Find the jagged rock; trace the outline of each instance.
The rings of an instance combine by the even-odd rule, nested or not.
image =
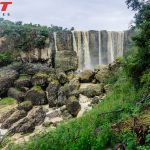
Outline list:
[[[58,91],[60,87],[59,82],[56,80],[52,81],[54,82],[49,83],[49,85],[46,90],[47,94],[47,96],[48,102],[50,107],[55,107],[57,105]]]
[[[39,72],[35,74],[32,78],[32,84],[35,86],[39,85],[42,86],[46,85],[46,84],[48,80],[48,75],[47,74],[42,72]]]
[[[59,51],[56,53],[55,60],[55,68],[57,69],[61,69],[61,70],[66,72],[70,71],[74,71],[77,70],[78,66],[78,62],[77,55],[75,51],[71,51],[65,50],[63,51]]]
[[[0,69],[0,95],[1,95],[7,92],[7,90],[11,87],[18,76],[18,73],[14,70],[4,70],[2,69],[4,68]]]
[[[22,92],[15,88],[9,88],[7,95],[10,97],[11,97],[15,99],[19,102],[23,102],[24,101],[25,93]]]
[[[43,109],[41,106],[37,106],[35,107],[29,112],[27,117],[29,120],[33,120],[34,122],[34,126],[37,126],[43,123],[45,119],[46,115],[46,111],[45,113]]]
[[[13,114],[16,110],[14,107],[13,109],[12,109],[7,112],[3,113],[0,117],[0,123],[2,123]]]
[[[97,96],[101,96],[99,95],[103,94],[104,90],[103,85],[99,84],[93,84],[86,87],[87,88],[80,89],[80,94],[82,94],[90,98]]]
[[[46,114],[43,110],[43,108],[38,106],[39,107],[35,107],[28,113],[27,117],[24,118],[15,123],[9,130],[10,133],[19,133],[21,132],[26,133],[34,131],[35,127],[36,126],[37,126],[43,123],[46,116]]]
[[[94,72],[91,70],[85,70],[80,74],[79,78],[80,80],[80,82],[85,83],[86,83],[92,82],[94,76]]]
[[[35,63],[26,63],[24,66],[24,72],[30,75],[33,75],[39,72],[39,71],[43,72],[48,73],[50,72],[51,68],[48,67],[47,64]]]
[[[31,102],[32,101],[25,101],[21,103],[20,103],[17,108],[19,110],[23,110],[28,112],[29,111],[33,108],[33,106]]]
[[[13,124],[27,115],[27,114],[28,113],[23,110],[16,110],[13,114],[2,123],[1,128],[4,129],[9,129],[12,125]]]
[[[100,82],[102,82],[109,77],[110,73],[109,67],[106,65],[100,65],[99,67],[98,65],[96,69],[95,67],[95,72],[97,72],[95,76],[96,80]]]
[[[20,75],[19,79],[17,79],[14,83],[15,87],[20,88],[27,87],[31,87],[31,84],[30,77],[26,75]]]
[[[68,50],[69,51],[73,51],[73,40],[72,33],[70,32],[60,32],[56,33],[57,35],[56,34],[56,39],[57,47],[58,51]]]
[[[72,91],[77,90],[79,90],[80,86],[80,82],[79,82],[78,78],[75,78],[71,80],[68,85],[70,90]]]
[[[68,84],[65,85],[61,87],[60,88],[58,92],[58,95],[57,106],[62,106],[66,104],[66,101],[70,92],[69,91]]]
[[[32,120],[30,120],[26,117],[20,120],[14,124],[13,125],[9,130],[9,133],[19,133],[23,132],[24,133],[28,133],[34,131],[35,127],[34,125],[34,121]]]
[[[47,99],[46,98],[46,93],[42,90],[40,86],[35,86],[30,90],[28,91],[25,97],[25,100],[31,101],[33,105],[43,105],[48,103]]]
[[[69,99],[67,101],[67,106],[66,104],[68,112],[74,117],[76,117],[78,113],[81,109],[81,106],[78,99],[74,96],[73,96],[69,97]]]
[[[68,82],[68,79],[66,74],[62,72],[60,72],[59,74],[58,72],[58,76],[57,74],[59,82],[60,84],[64,84]]]
[[[57,117],[60,117],[61,115],[61,111],[59,110],[54,110],[54,111],[47,113],[46,116],[50,119]]]

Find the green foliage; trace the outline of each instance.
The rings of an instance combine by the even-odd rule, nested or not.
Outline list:
[[[135,56],[131,58],[133,59],[129,61],[128,60],[129,65],[127,65],[129,74],[137,83],[140,83],[140,79],[143,74],[146,70],[150,68],[150,31],[150,3],[142,1],[142,2],[138,0],[127,0],[128,7],[134,9],[132,10],[136,10],[137,12],[135,16],[135,27],[138,31],[139,32],[133,39],[137,48],[137,52]]]
[[[0,52],[0,64],[10,63],[12,60],[12,54],[9,52]]]
[[[0,36],[3,37],[5,36],[9,39],[7,40],[12,42],[10,43],[13,43],[15,47],[13,48],[16,50],[21,50],[26,51],[30,50],[34,48],[40,48],[38,49],[44,48],[45,44],[46,44],[46,40],[48,37],[50,33],[61,31],[70,31],[70,30],[66,28],[64,30],[62,27],[58,27],[58,26],[51,25],[51,27],[37,25],[29,24],[24,24],[21,22],[20,21],[15,23],[7,20],[5,20],[1,18],[0,21]]]
[[[39,86],[34,86],[33,85],[32,90],[41,91],[43,89]]]
[[[16,104],[16,100],[12,98],[8,97],[6,98],[4,98],[0,100],[0,106],[7,105],[11,105]]]

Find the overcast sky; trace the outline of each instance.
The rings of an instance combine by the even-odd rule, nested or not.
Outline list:
[[[69,28],[73,26],[77,30],[105,30],[103,29],[110,30],[125,30],[129,28],[130,23],[133,18],[134,14],[129,10],[128,10],[124,0],[11,0],[13,1],[13,5],[8,8],[8,9],[10,16],[6,18],[15,21],[22,21],[25,23],[29,23],[31,22],[37,24],[46,25],[50,26],[51,24],[65,27]]]

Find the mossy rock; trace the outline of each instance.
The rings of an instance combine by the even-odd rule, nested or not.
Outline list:
[[[30,101],[25,101],[21,103],[20,103],[18,107],[17,108],[17,109],[27,111],[31,110],[33,107],[32,102]]]
[[[48,103],[46,96],[46,92],[42,90],[43,89],[39,86],[35,86],[30,90],[28,91],[26,95],[25,100],[30,101],[31,101],[33,105],[44,105]]]
[[[46,73],[42,72],[39,72],[35,74],[32,78],[32,84],[34,85],[38,85],[42,86],[46,85],[47,81],[48,81],[48,77],[49,77]]]

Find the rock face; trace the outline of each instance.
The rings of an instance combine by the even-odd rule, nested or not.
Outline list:
[[[62,51],[58,51],[56,54],[55,61],[55,68],[57,69],[61,69],[61,70],[66,72],[69,71],[73,71],[77,70],[78,64],[77,55],[75,51],[71,51],[66,50]]]
[[[25,97],[25,100],[31,101],[33,105],[43,105],[48,103],[46,98],[46,94],[40,87],[36,86],[34,87],[30,90],[28,91]]]
[[[4,92],[8,92],[7,91],[13,84],[13,83],[18,76],[18,73],[14,70],[4,70],[2,69],[4,68],[0,69],[0,95],[6,93]]]

